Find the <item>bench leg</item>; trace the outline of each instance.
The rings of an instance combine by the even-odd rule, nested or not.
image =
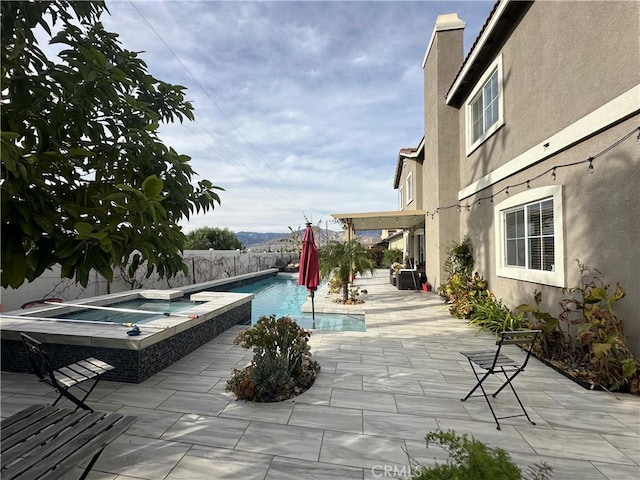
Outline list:
[[[80,480],[85,480],[88,475],[103,451],[103,449],[100,449],[93,457],[87,466],[79,479]]]

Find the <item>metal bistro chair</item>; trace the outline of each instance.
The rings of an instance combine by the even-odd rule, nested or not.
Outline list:
[[[42,348],[43,344],[25,333],[21,333],[22,340],[29,353],[29,361],[34,372],[38,377],[40,381],[49,385],[57,391],[59,395],[52,405],[56,405],[61,398],[65,397],[76,405],[76,410],[80,408],[93,412],[92,408],[84,402],[96,386],[103,374],[115,368],[107,363],[92,357],[79,361],[55,370],[51,366],[47,352]],[[68,390],[74,386],[85,393],[81,398],[77,397]],[[83,383],[90,380],[93,382],[89,388],[84,388]]]
[[[536,425],[530,418],[513,386],[512,382],[525,368],[529,360],[532,349],[541,332],[540,330],[525,330],[521,331],[505,331],[501,333],[500,338],[496,341],[497,349],[471,352],[459,352],[468,359],[477,380],[476,384],[462,400],[463,402],[472,397],[484,396],[497,425],[497,430],[501,429],[499,419],[525,416],[531,424]],[[483,383],[489,376],[503,374],[505,378],[504,382],[491,396],[495,398],[506,386],[510,387],[524,414],[497,417],[488,396],[484,388]],[[526,353],[524,360],[520,362],[515,361],[503,354],[501,350],[504,345],[519,345]],[[483,395],[471,395],[480,387]],[[479,371],[478,367],[486,372]]]

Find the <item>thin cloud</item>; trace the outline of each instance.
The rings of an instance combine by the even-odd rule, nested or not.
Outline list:
[[[394,210],[397,205],[397,192],[391,189],[398,149],[417,145],[423,133],[423,92],[421,64],[437,15],[455,12],[466,22],[465,45],[468,50],[493,6],[493,2],[302,2],[142,1],[107,3],[112,16],[103,18],[106,29],[118,33],[126,49],[140,52],[151,73],[162,80],[187,86],[187,98],[194,104],[197,123],[162,126],[161,138],[179,152],[190,156],[197,174],[226,189],[220,193],[222,205],[206,215],[195,215],[182,225],[188,231],[208,225],[232,230],[286,232],[288,227],[304,224],[304,216],[328,223],[332,212]]]

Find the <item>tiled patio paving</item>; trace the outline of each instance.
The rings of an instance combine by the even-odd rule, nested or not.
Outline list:
[[[357,284],[368,290],[365,303],[367,332],[317,332],[312,335],[313,352],[322,369],[312,389],[294,399],[276,404],[238,403],[223,389],[231,368],[245,366],[252,354],[232,344],[237,327],[139,385],[103,382],[89,399],[93,408],[136,415],[140,420],[107,448],[89,476],[90,480],[306,479],[358,479],[405,478],[409,463],[407,455],[424,464],[444,459],[442,450],[424,448],[424,434],[438,428],[470,433],[493,446],[504,447],[521,467],[544,461],[554,467],[553,479],[594,479],[627,480],[640,478],[640,397],[586,390],[534,359],[517,381],[517,388],[536,426],[531,425],[522,417],[503,420],[499,432],[483,398],[459,401],[475,382],[470,367],[459,351],[494,347],[491,335],[477,335],[462,322],[449,316],[439,297],[431,293],[397,290],[389,284],[386,270],[373,277],[358,279]],[[1,372],[2,418],[33,404],[49,402],[55,398],[49,387],[38,384],[35,376]],[[500,415],[516,412],[512,396],[506,391],[495,400]],[[315,306],[320,311],[329,300],[319,291]]]

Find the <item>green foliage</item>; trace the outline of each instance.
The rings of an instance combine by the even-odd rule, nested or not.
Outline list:
[[[222,228],[203,227],[188,233],[186,236],[184,247],[185,250],[207,250],[211,248],[218,250],[231,250],[242,249],[242,245],[234,233],[227,228],[221,229]]]
[[[457,318],[470,318],[474,310],[474,301],[484,302],[484,298],[490,294],[487,290],[488,284],[485,279],[477,273],[472,273],[474,265],[472,243],[466,235],[461,243],[451,241],[447,249],[448,256],[445,262],[444,268],[447,275],[446,279],[438,289],[438,293],[444,301],[450,305],[449,310],[451,314]]]
[[[449,304],[449,310],[450,314],[457,318],[464,319],[469,319],[474,313],[475,305],[485,303],[490,294],[488,290],[488,282],[480,275],[477,272],[472,275],[467,275],[463,273],[456,273],[451,276],[446,284],[440,286],[439,293],[442,298]]]
[[[384,260],[384,255],[387,250],[383,250],[380,246],[376,246],[369,249],[368,252],[369,257],[374,264],[374,268],[382,268]]]
[[[528,328],[528,321],[522,311],[515,315],[503,304],[502,300],[496,300],[495,295],[490,292],[486,292],[489,294],[472,300],[472,311],[469,322],[469,326],[479,327],[478,333],[485,331],[489,331],[495,334],[505,331],[510,331]]]
[[[157,135],[160,123],[193,120],[193,107],[184,97],[185,88],[158,80],[148,73],[146,65],[136,53],[122,49],[116,34],[105,31],[99,20],[106,7],[103,1],[86,2],[57,0],[52,2],[12,1],[0,2],[2,27],[0,33],[2,109],[1,114],[1,185],[2,286],[18,288],[25,280],[31,281],[56,264],[60,265],[62,277],[73,278],[85,287],[93,268],[108,280],[112,280],[114,267],[129,266],[130,275],[145,264],[147,277],[155,271],[163,278],[187,271],[180,255],[185,237],[177,222],[193,213],[207,211],[220,201],[215,188],[207,179],[192,186],[193,171],[188,157],[163,144]],[[34,32],[38,27],[50,37],[49,43],[60,50],[55,61],[46,56],[38,45]]]
[[[279,401],[289,398],[306,390],[312,385],[321,367],[312,359],[308,342],[311,333],[303,329],[294,321],[288,317],[280,317],[277,321],[274,314],[269,317],[261,317],[255,325],[239,334],[234,343],[248,349],[253,348],[254,356],[250,365],[243,369],[234,369],[225,390],[233,392],[238,400],[242,399],[263,402]]]
[[[527,304],[522,304],[517,307],[518,312],[530,315],[530,325],[532,329],[536,329],[542,331],[539,341],[534,346],[533,351],[541,357],[551,361],[566,361],[570,359],[569,363],[574,363],[576,357],[575,352],[574,343],[570,340],[570,335],[562,330],[560,320],[549,313],[540,310],[540,305],[542,301],[542,294],[539,290],[534,290],[534,299],[535,305]]]
[[[474,264],[472,243],[469,237],[465,236],[462,242],[458,243],[454,241],[450,242],[447,248],[448,257],[445,261],[444,268],[445,272],[451,275],[457,274],[461,274],[464,276],[469,276],[473,271]]]
[[[351,279],[350,276],[367,272],[375,273],[375,266],[368,254],[368,249],[357,240],[352,240],[345,242],[340,242],[332,241],[318,249],[319,259],[320,275],[324,278],[332,276],[339,281],[342,286],[342,294],[344,302],[348,301],[348,285]]]
[[[570,295],[559,303],[563,309],[557,319],[545,312],[540,312],[539,307],[542,299],[540,292],[534,292],[535,305],[522,305],[517,308],[523,312],[530,312],[533,318],[532,328],[536,328],[536,321],[543,329],[541,355],[545,358],[556,362],[569,369],[571,373],[596,386],[603,386],[611,390],[629,389],[633,394],[640,394],[640,364],[626,344],[623,329],[623,321],[617,317],[613,306],[625,296],[625,290],[617,283],[614,289],[602,279],[602,273],[577,261],[581,277],[581,285],[564,291]],[[565,330],[560,328],[561,323],[565,325]]]
[[[450,454],[446,464],[438,464],[430,467],[420,466],[412,477],[413,480],[520,480],[523,474],[504,449],[490,447],[478,440],[465,434],[459,435],[452,430],[444,431],[439,430],[430,432],[425,437],[427,449],[431,443],[441,447]],[[547,480],[552,470],[550,466],[543,464],[529,467],[530,478],[535,478],[539,480]]]
[[[389,249],[384,251],[383,259],[383,263],[384,267],[390,267],[393,263],[398,262],[396,263],[401,263],[403,256],[403,251],[400,249],[395,248]]]

